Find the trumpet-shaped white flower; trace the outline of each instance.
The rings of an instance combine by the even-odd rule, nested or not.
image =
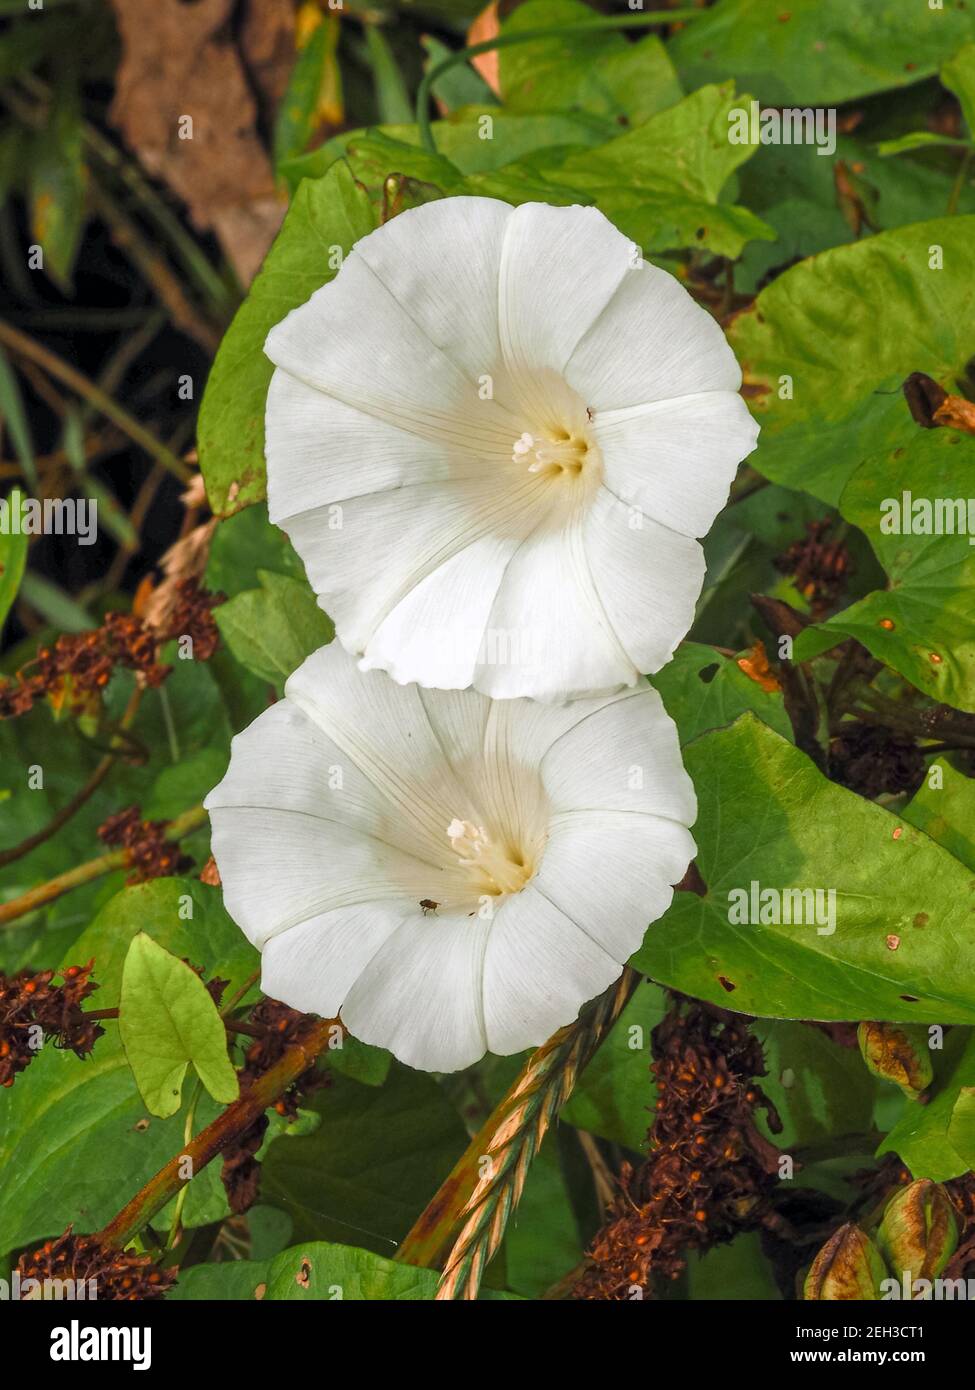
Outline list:
[[[450,690],[471,685],[494,698],[525,696],[554,701],[621,689],[665,664],[690,626],[705,571],[700,538],[723,505],[737,465],[754,447],[758,430],[738,393],[741,373],[718,325],[668,273],[654,267],[596,209],[455,197],[405,212],[357,243],[335,279],[270,331],[265,350],[276,366],[266,408],[269,515],[289,534],[345,649],[403,682]]]
[[[504,1055],[540,1043],[617,977],[650,923],[665,911],[695,849],[688,827],[696,815],[694,792],[682,764],[675,730],[656,692],[644,682],[622,694],[558,706],[522,700],[496,702],[474,691],[444,692],[397,685],[379,672],[363,673],[336,642],[312,655],[287,681],[285,697],[234,739],[228,774],[206,799],[227,909],[262,954],[264,991],[300,1010],[342,1018],[354,1037],[385,1047],[413,1067],[446,1072],[474,1063],[487,1049]]]

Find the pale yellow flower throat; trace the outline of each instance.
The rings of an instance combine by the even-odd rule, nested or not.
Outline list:
[[[525,430],[513,446],[512,461],[518,463],[529,461],[528,472],[551,476],[564,475],[576,478],[582,471],[590,450],[589,441],[564,429],[555,431],[550,438],[536,437]]]
[[[447,835],[460,863],[474,872],[481,892],[485,894],[498,895],[518,892],[531,876],[534,869],[517,855],[492,842],[483,827],[456,818],[447,826]]]

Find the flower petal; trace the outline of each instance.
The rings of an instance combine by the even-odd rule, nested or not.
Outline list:
[[[398,215],[358,243],[356,250],[393,297],[406,308],[428,339],[451,358],[471,381],[486,375],[495,375],[499,359],[498,282],[505,229],[513,213],[512,206],[494,199],[460,196],[437,200]],[[495,380],[495,396],[503,396]]]
[[[614,227],[599,210],[591,207],[554,207],[539,203],[525,203],[514,210],[505,231],[498,292],[500,336],[504,358],[514,378],[525,370],[548,368],[561,373],[577,344],[608,304],[626,275],[634,275],[634,244]]]
[[[426,438],[462,446],[476,455],[508,457],[518,429],[497,401],[481,399],[476,381],[467,378],[459,365],[432,343],[408,312],[382,284],[359,253],[353,249],[338,275],[269,332],[264,351],[274,364],[306,384],[373,417]],[[273,444],[278,412],[267,417],[267,432]]]
[[[351,407],[277,368],[272,378],[267,400],[266,453],[268,468],[268,507],[271,520],[290,532],[290,518],[330,505],[378,492],[424,482],[447,483],[455,479],[484,477],[486,463],[467,448],[444,440],[426,438]],[[342,512],[320,514],[315,524],[330,532],[343,522]]]
[[[515,553],[506,570],[488,619],[488,629],[494,640],[493,652],[487,650],[476,668],[474,683],[478,689],[500,700],[520,696],[556,701],[613,690],[636,681],[637,670],[620,642],[596,588],[582,540],[589,522],[576,512],[561,527],[541,526]]]
[[[602,992],[621,972],[622,964],[584,932],[531,883],[522,892],[506,900],[494,916],[484,958],[483,1008],[488,1049],[503,1056],[543,1043],[557,1029],[575,1019],[582,1004]]]
[[[312,654],[287,681],[285,693],[341,750],[343,767],[347,766],[372,785],[381,805],[384,828],[391,820],[402,830],[411,822],[411,835],[424,836],[429,864],[443,863],[448,846],[446,829],[452,818],[471,814],[465,788],[443,756],[442,746],[431,726],[417,686],[399,686],[380,673],[362,673],[338,644],[333,643]],[[441,898],[430,883],[422,896]]]
[[[440,745],[430,732],[426,715],[415,691],[392,693],[387,701],[369,698],[389,692],[360,680],[343,713],[344,675],[355,674],[354,664],[336,643],[315,653],[288,681],[288,698],[271,707],[233,740],[231,761],[223,780],[207,796],[206,809],[239,808],[292,811],[376,839],[424,863],[441,862],[444,839],[440,815],[431,823],[414,813],[403,814],[403,790],[398,780],[390,784],[380,776],[381,758],[401,760],[395,745],[406,736],[409,757],[401,758],[419,787],[431,786],[431,797],[459,797],[463,794],[444,765]],[[371,742],[385,746],[382,754],[374,753],[363,768],[347,741],[341,742],[341,729],[364,707],[369,712]]]
[[[585,523],[585,551],[595,586],[608,619],[636,670],[651,675],[669,661],[678,644],[690,628],[705,574],[704,552],[698,542],[641,515],[601,488]]]
[[[403,1063],[424,1070],[450,1072],[470,1065],[483,1055],[486,1045],[481,1005],[482,962],[490,924],[473,917],[418,914],[407,919],[380,948],[351,989],[342,1008],[342,1019],[356,1038],[388,1049]]]
[[[649,924],[663,915],[673,898],[673,885],[681,880],[696,851],[695,841],[685,826],[661,817],[625,811],[585,811],[556,814],[550,822],[549,837],[539,871],[531,885],[622,965],[639,947]]]
[[[268,995],[304,1012],[314,1013],[324,1018],[337,1017],[347,993],[380,948],[415,911],[415,903],[373,901],[365,904],[329,911],[288,929],[271,938],[263,948],[261,989]]]
[[[627,276],[576,347],[565,367],[565,378],[595,412],[617,409],[703,391],[737,391],[741,383],[741,371],[719,325],[670,274],[643,261],[641,268]]]
[[[680,534],[693,537],[704,536],[725,504],[739,464],[756,446],[759,429],[740,395],[727,391],[712,391],[599,414],[595,431],[602,455],[605,487],[624,502]]]
[[[469,685],[493,600],[511,555],[533,525],[535,480],[531,478],[517,489],[499,490],[494,475],[449,485],[426,484],[369,495],[342,504],[341,526],[330,529],[326,508],[291,517],[287,530],[304,561],[310,582],[335,623],[337,634],[348,651],[366,656],[366,668],[393,666],[395,679],[448,687]],[[422,663],[435,660],[439,670],[428,675]]]
[[[418,903],[443,881],[434,868],[354,829],[286,808],[236,806],[220,807],[208,803],[212,826],[212,849],[223,883],[226,909],[258,949],[275,935],[333,909],[383,900]]]
[[[552,812],[592,810],[610,810],[650,814],[692,826],[698,812],[693,785],[683,766],[676,727],[665,710],[659,694],[644,681],[635,688],[605,702],[560,737],[545,754],[539,768]]]

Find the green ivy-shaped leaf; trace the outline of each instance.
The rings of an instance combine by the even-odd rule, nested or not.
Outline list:
[[[799,660],[852,635],[874,655],[925,693],[962,710],[975,711],[975,549],[967,532],[969,479],[975,476],[975,438],[943,428],[928,430],[916,428],[907,443],[863,462],[839,499],[842,516],[866,533],[888,577],[888,588],[873,592],[817,628],[806,630],[795,643],[795,656]],[[953,534],[901,534],[905,521],[915,529],[952,527]]]
[[[552,28],[554,37],[503,48],[498,51],[500,86],[506,109],[527,112],[581,110],[634,126],[679,101],[683,93],[664,44],[653,34],[630,42],[616,32],[589,33],[575,38],[564,31],[571,25],[594,18],[591,7],[580,0],[526,0],[503,22],[502,35],[535,29]]]
[[[569,185],[590,197],[611,221],[648,253],[683,247],[706,248],[719,255],[737,258],[746,242],[754,238],[775,240],[774,230],[746,208],[721,199],[731,174],[754,153],[753,147],[729,141],[729,111],[738,106],[748,106],[749,96],[735,94],[734,82],[704,87],[641,125],[596,148],[538,163],[546,178]]]
[[[904,380],[914,371],[927,373],[951,392],[957,391],[972,356],[970,324],[975,313],[975,216],[967,215],[913,224],[829,250],[797,265],[774,280],[730,326],[729,339],[743,367],[750,404],[763,429],[750,463],[767,477],[836,505],[851,475],[863,460],[908,442],[918,432],[900,392]]]
[[[668,48],[684,82],[692,86],[733,70],[740,81],[754,88],[763,102],[780,106],[791,104],[831,106],[891,88],[906,86],[935,72],[939,64],[967,40],[975,38],[975,16],[966,0],[947,0],[936,9],[914,0],[792,0],[784,7],[766,0],[721,0],[673,37]]]
[[[0,1090],[0,1249],[9,1250],[62,1231],[72,1221],[79,1229],[96,1230],[174,1154],[183,1142],[183,1117],[150,1118],[129,1067],[116,1024],[108,1022],[90,1057],[82,1061],[69,1052],[46,1046],[12,1087]],[[141,929],[177,957],[189,959],[209,977],[229,979],[227,999],[255,973],[260,957],[223,909],[220,891],[192,879],[164,878],[125,889],[114,896],[61,959],[65,965],[95,958],[94,976],[100,987],[91,1007],[110,1008],[119,1005],[124,962],[129,943]],[[197,1114],[201,1126],[213,1116],[213,1102],[203,1095]]]
[[[943,1053],[933,1052],[936,1074],[927,1105],[907,1105],[901,1118],[878,1148],[877,1155],[896,1153],[917,1179],[926,1178],[941,1182],[960,1176],[975,1167],[975,1036],[970,1029],[954,1030],[946,1038]]]
[[[700,812],[694,831],[706,893],[680,892],[663,918],[652,925],[632,964],[656,980],[687,994],[758,1016],[780,1018],[975,1023],[975,883],[970,869],[907,822],[827,780],[804,754],[748,713],[730,728],[707,734],[685,747],[685,761],[696,787]],[[732,891],[750,893],[753,882],[763,889],[835,891],[835,924],[824,910],[815,922],[731,921]]]
[[[610,119],[580,111],[513,112],[493,105],[467,105],[451,112],[445,119],[433,122],[432,129],[437,149],[437,157],[422,149],[417,125],[384,125],[341,133],[306,155],[285,162],[280,170],[293,190],[299,187],[302,179],[319,178],[345,156],[353,166],[362,153],[364,142],[379,139],[394,142],[399,149],[396,161],[442,159],[448,163],[439,166],[441,177],[452,178],[451,169],[465,177],[488,173],[556,147],[600,146],[620,128]],[[421,179],[421,168],[431,174],[433,167],[429,162],[397,169],[393,164],[385,172],[404,172]],[[438,177],[429,180],[443,187]]]
[[[119,1028],[126,1056],[148,1110],[164,1119],[177,1111],[182,1103],[182,1083],[190,1063],[213,1099],[226,1104],[238,1098],[239,1082],[228,1054],[226,1033],[216,1006],[199,975],[142,931],[132,940],[124,965],[119,1010]]]
[[[682,746],[708,731],[731,724],[743,713],[750,711],[784,737],[791,740],[793,733],[780,690],[767,690],[738,666],[738,661],[704,644],[683,642],[668,665],[653,676],[651,682],[661,695],[666,709],[677,725]]]
[[[760,146],[740,172],[739,200],[777,230],[776,242],[750,242],[735,269],[735,290],[752,294],[772,271],[780,272],[799,260],[876,232],[887,231],[928,218],[932,210],[947,207],[953,190],[956,171],[925,162],[881,158],[886,150],[849,135],[838,135],[834,155],[825,158],[815,144]],[[956,212],[975,213],[975,188],[966,180],[958,187]]]
[[[349,252],[353,243],[373,229],[374,219],[368,196],[355,182],[348,168],[340,163],[321,180],[307,182],[297,191],[280,232],[250,290],[222,342],[208,380],[201,407],[198,436],[199,459],[210,503],[216,515],[227,515],[265,496],[264,436],[264,404],[273,369],[262,350],[268,330],[336,274],[341,256]]]
[[[942,758],[931,762],[926,779],[903,811],[904,817],[949,851],[975,873],[975,840],[972,833],[975,826],[975,780],[959,772]]]
[[[303,1245],[295,1245],[266,1261],[233,1261],[195,1266],[182,1274],[169,1300],[347,1301],[432,1301],[439,1282],[439,1272],[399,1263],[361,1248],[321,1241],[310,1241]],[[486,1298],[508,1298],[512,1295],[485,1293]]]
[[[247,590],[214,610],[220,632],[236,658],[255,674],[278,685],[282,684],[308,655],[333,639],[334,627],[319,607],[307,582],[269,571],[258,570],[261,589]]]

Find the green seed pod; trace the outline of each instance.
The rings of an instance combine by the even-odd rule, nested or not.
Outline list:
[[[953,1206],[942,1185],[929,1180],[918,1180],[895,1193],[886,1207],[877,1235],[877,1242],[892,1273],[899,1278],[906,1274],[912,1279],[933,1279],[940,1276],[958,1245],[958,1226]]]
[[[848,1223],[838,1229],[817,1254],[804,1283],[803,1296],[805,1300],[839,1301],[844,1300],[871,1301],[881,1298],[880,1282],[888,1276],[883,1260],[868,1236],[853,1223]]]
[[[899,1086],[909,1098],[915,1099],[926,1090],[932,1081],[933,1070],[926,1029],[922,1026],[875,1022],[860,1022],[858,1029],[858,1041],[862,1055],[871,1074]]]

